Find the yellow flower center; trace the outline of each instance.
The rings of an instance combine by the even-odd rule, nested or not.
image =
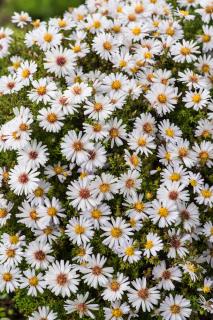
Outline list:
[[[56,166],[53,168],[55,173],[57,174],[61,174],[63,172],[63,168],[59,166]]]
[[[205,34],[203,35],[202,36],[202,41],[205,42],[205,43],[210,41],[211,40],[211,36],[206,34]]]
[[[121,30],[121,26],[119,25],[114,25],[112,28],[112,29],[115,33],[119,33]]]
[[[195,272],[197,271],[197,267],[192,263],[189,263],[188,262],[187,267],[189,271],[194,273]]]
[[[85,248],[81,247],[82,248],[79,248],[78,256],[82,256],[81,257],[85,255],[86,253],[86,252]]]
[[[47,90],[46,91],[46,86],[41,86],[37,88],[37,91],[38,95],[42,95],[41,96],[46,94]]]
[[[113,138],[114,138],[118,137],[119,133],[118,129],[116,128],[111,128],[109,132],[109,133],[112,139]]]
[[[99,111],[103,110],[103,105],[100,103],[95,103],[94,106],[94,110],[98,112]]]
[[[150,52],[145,52],[144,57],[146,59],[151,59],[152,55]]]
[[[13,67],[16,71],[20,66],[20,63],[21,62],[17,61],[13,63]]]
[[[93,126],[94,133],[95,132],[100,132],[102,128],[101,124],[97,123],[96,122]]]
[[[166,30],[166,34],[170,36],[173,36],[175,32],[174,28],[172,27],[168,27]]]
[[[52,41],[53,37],[53,35],[49,33],[45,33],[44,38],[43,36],[44,41],[50,43]]]
[[[45,235],[49,235],[52,234],[53,230],[53,228],[49,226],[44,229],[43,230],[43,231]]]
[[[159,94],[158,97],[158,101],[161,103],[166,103],[167,102],[167,98],[165,94],[161,93],[163,94]]]
[[[202,68],[202,72],[207,73],[209,72],[210,68],[210,66],[206,64],[203,64],[201,70]]]
[[[180,13],[181,14],[185,16],[188,16],[189,12],[185,10],[181,10],[179,11]]]
[[[171,128],[167,128],[165,131],[166,135],[170,137],[174,137],[174,130]]]
[[[211,290],[212,289],[208,286],[204,286],[202,289],[203,292],[205,293],[209,293]]]
[[[136,225],[136,219],[132,218],[129,220],[129,223],[133,229]]]
[[[196,185],[197,187],[197,181],[195,179],[191,179],[190,182],[191,186],[195,187]]]
[[[10,235],[10,240],[11,244],[17,244],[19,241],[19,236],[17,235],[12,235],[11,237]]]
[[[146,139],[142,137],[138,139],[138,146],[140,146],[141,147],[146,145]]]
[[[63,19],[60,19],[58,22],[59,27],[62,28],[66,27],[67,26],[67,22]]]
[[[6,254],[8,258],[12,258],[15,257],[15,250],[13,249],[8,249],[6,252]]]
[[[34,21],[33,20],[32,24],[34,28],[38,28],[40,25],[40,20],[38,19]]]
[[[134,209],[139,212],[142,212],[144,210],[145,206],[143,202],[139,202],[139,201],[134,204]]]
[[[180,149],[179,147],[179,155],[181,158],[187,156],[188,152],[188,151],[185,147],[181,147]]]
[[[136,36],[140,35],[141,33],[141,28],[139,27],[135,27],[132,29],[132,33]]]
[[[47,121],[51,123],[53,123],[57,121],[57,115],[54,113],[49,113],[47,116]]]
[[[31,219],[36,221],[37,219],[38,221],[38,215],[36,211],[37,210],[32,210],[29,214],[29,215]]]
[[[182,55],[184,55],[185,56],[190,54],[191,52],[190,48],[184,47],[182,47],[180,51]]]
[[[105,41],[103,44],[103,48],[108,51],[110,51],[112,49],[112,45],[109,41]]]
[[[169,212],[167,208],[163,207],[161,207],[158,212],[161,217],[167,217],[169,214]]]
[[[130,189],[134,187],[135,185],[135,181],[132,179],[127,179],[126,183],[125,184],[128,189]]]
[[[131,156],[130,159],[131,164],[136,167],[139,165],[139,160],[138,156],[134,154],[134,155]]]
[[[175,173],[171,174],[170,179],[173,181],[179,181],[181,177],[179,173],[173,172]]]
[[[115,238],[119,238],[122,234],[122,230],[118,227],[113,227],[111,230],[111,236]]]
[[[210,137],[210,132],[207,130],[203,130],[202,135],[202,137],[206,138]]]
[[[130,246],[126,248],[125,249],[124,251],[127,256],[133,256],[135,251],[133,247],[131,246]]]
[[[81,51],[81,49],[80,45],[76,45],[72,47],[72,50],[75,52],[73,53],[77,53]]]
[[[113,81],[111,86],[113,90],[119,90],[121,87],[121,81],[119,80],[115,80]]]
[[[47,211],[49,216],[53,217],[56,216],[57,212],[57,209],[54,207],[49,207]]]
[[[118,318],[122,317],[123,313],[121,309],[120,308],[116,308],[112,310],[112,316],[116,318]]]
[[[194,96],[193,94],[192,101],[195,103],[199,103],[201,100],[201,95],[199,94],[195,94]]]
[[[93,22],[93,26],[96,30],[97,29],[101,27],[101,22],[97,20]]]
[[[102,212],[100,210],[96,209],[95,209],[93,211],[92,209],[91,215],[94,219],[98,219],[102,216]]]
[[[82,226],[78,224],[78,225],[75,226],[75,233],[78,234],[83,234],[85,232],[85,228]]]
[[[30,71],[28,69],[24,69],[22,72],[22,77],[24,78],[28,78],[30,74]]]
[[[209,198],[213,195],[212,194],[211,190],[207,189],[203,189],[202,188],[201,193],[204,198]]]
[[[127,66],[127,62],[124,60],[120,60],[119,65],[122,69],[123,68]]]
[[[73,147],[75,151],[81,151],[83,149],[83,145],[81,141],[77,141],[73,143]]]
[[[6,217],[8,213],[6,209],[4,208],[0,208],[0,218],[2,218]]]
[[[102,193],[104,193],[109,192],[110,188],[110,185],[108,183],[104,183],[102,184],[101,184],[99,188]]]
[[[180,313],[181,308],[180,307],[180,306],[175,304],[171,306],[170,305],[170,309],[172,314],[176,314]]]
[[[4,273],[2,277],[5,282],[8,282],[12,280],[12,278],[13,278],[11,273],[9,272],[5,272],[7,273]]]
[[[213,5],[207,5],[205,8],[206,13],[209,14],[213,14]]]
[[[208,152],[206,151],[202,151],[199,153],[199,158],[202,160],[206,160],[204,161],[208,160],[209,156]]]
[[[35,189],[34,192],[35,197],[42,197],[44,194],[44,190],[40,187],[39,187]]]
[[[151,240],[147,240],[147,241],[144,246],[145,246],[145,249],[152,249],[154,245],[153,241]]]
[[[171,153],[170,152],[166,152],[165,154],[165,158],[167,161],[171,160]]]
[[[115,291],[119,290],[120,286],[120,285],[116,280],[112,280],[111,284],[110,285],[111,290],[115,292]]]
[[[34,277],[28,279],[30,286],[37,286],[38,284],[38,278],[36,276],[32,276]]]
[[[136,14],[140,14],[144,12],[144,8],[141,4],[137,3],[139,4],[136,4],[135,8],[135,12]]]

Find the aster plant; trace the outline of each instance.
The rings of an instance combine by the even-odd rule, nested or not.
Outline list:
[[[85,4],[64,13],[63,17],[50,19],[46,22],[31,19],[27,12],[15,13],[12,17],[13,26],[0,29],[0,102],[1,106],[0,149],[1,153],[0,164],[0,291],[11,295],[16,306],[27,320],[104,319],[108,320],[137,319],[176,320],[199,320],[203,315],[210,319],[213,309],[212,289],[213,239],[212,207],[213,203],[212,169],[213,157],[213,106],[212,101],[213,59],[210,54],[213,47],[213,0],[183,0],[173,1],[157,0],[131,1],[109,0],[87,0]]]

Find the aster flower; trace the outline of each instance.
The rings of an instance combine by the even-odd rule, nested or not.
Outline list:
[[[138,278],[132,282],[132,284],[133,288],[129,288],[128,299],[131,304],[138,311],[141,307],[143,311],[143,312],[152,310],[157,303],[160,298],[159,289],[158,291],[156,287],[147,287],[147,281],[145,277],[141,279],[139,278]]]
[[[48,269],[45,275],[45,279],[48,290],[49,288],[56,296],[61,295],[62,297],[69,296],[77,291],[79,282],[78,275],[76,272],[69,263],[68,260],[66,263],[64,260],[56,261],[48,268]]]

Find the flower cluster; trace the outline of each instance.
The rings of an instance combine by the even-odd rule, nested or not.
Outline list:
[[[200,314],[213,313],[213,302],[211,298],[213,258],[213,226],[211,212],[213,205],[213,191],[211,170],[213,162],[213,103],[211,99],[213,76],[213,59],[210,54],[213,47],[213,0],[179,0],[173,4],[164,0],[108,0],[87,0],[86,4],[65,13],[62,18],[52,18],[47,22],[35,21],[25,12],[13,14],[12,22],[17,28],[0,28],[0,58],[1,70],[0,81],[1,109],[0,146],[1,154],[0,181],[1,185],[0,204],[0,290],[15,294],[16,303],[30,320],[59,320],[70,319],[70,314],[75,313],[75,318],[117,320],[138,318],[171,320],[200,319]],[[20,300],[29,297],[25,306]]]

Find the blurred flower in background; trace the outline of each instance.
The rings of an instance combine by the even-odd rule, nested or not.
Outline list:
[[[44,20],[52,16],[58,16],[70,7],[74,7],[79,5],[85,1],[83,0],[38,0],[24,0],[0,0],[0,25],[10,22],[10,18],[14,11],[19,12],[23,10],[28,12],[32,18],[36,19],[38,18]]]

